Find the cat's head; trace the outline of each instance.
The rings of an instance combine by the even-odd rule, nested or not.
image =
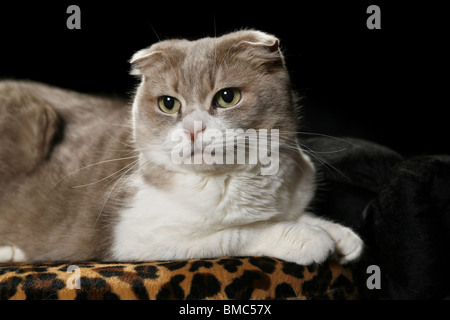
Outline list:
[[[216,38],[204,38],[196,41],[180,40],[171,40],[159,42],[150,47],[137,52],[132,58],[132,74],[140,76],[141,82],[137,90],[132,109],[133,131],[136,146],[145,160],[152,164],[161,165],[170,170],[197,170],[201,171],[234,170],[237,166],[246,167],[254,165],[255,157],[259,165],[260,158],[257,154],[249,155],[262,145],[264,135],[275,144],[274,134],[279,130],[279,142],[295,140],[295,131],[297,118],[287,70],[279,46],[279,40],[274,36],[258,31],[239,31]],[[233,133],[241,137],[245,136],[250,137],[245,152],[247,157],[244,164],[237,153],[243,141],[232,137]],[[251,145],[250,141],[255,141],[255,137],[261,144]],[[270,142],[266,139],[267,149],[271,150]]]

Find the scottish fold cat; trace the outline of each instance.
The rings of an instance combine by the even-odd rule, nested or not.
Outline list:
[[[362,252],[363,241],[347,227],[316,217],[306,209],[315,191],[315,172],[312,162],[299,146],[296,135],[298,117],[295,99],[278,38],[260,31],[244,30],[213,38],[162,41],[138,52],[131,58],[132,72],[140,81],[130,106],[122,101],[86,95],[32,82],[18,81],[1,81],[0,89],[0,261],[75,260],[97,259],[108,260],[164,260],[229,256],[265,255],[301,264],[321,263],[334,254],[343,263],[357,259]]]

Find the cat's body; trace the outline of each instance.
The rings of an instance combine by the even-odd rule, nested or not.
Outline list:
[[[91,97],[34,83],[14,82],[0,82],[0,130],[5,132],[0,141],[0,260],[80,260],[84,259],[137,260],[200,258],[236,255],[266,255],[304,264],[323,261],[335,250],[344,262],[357,258],[362,250],[362,241],[350,229],[315,217],[305,211],[314,193],[314,167],[296,143],[296,115],[287,72],[275,37],[256,31],[241,31],[218,38],[207,38],[196,41],[176,40],[161,42],[139,52],[133,57],[134,73],[142,78],[131,109],[116,101]],[[263,164],[195,164],[175,163],[173,150],[181,144],[193,152],[214,145],[205,138],[212,129],[223,132],[228,129],[279,130],[280,149],[270,154],[279,156],[279,164],[268,174],[263,174]],[[177,130],[186,136],[181,140],[170,139]],[[204,137],[204,144],[196,145]]]
[[[31,82],[7,82],[0,82],[0,117],[3,130],[0,140],[0,163],[9,165],[0,166],[0,245],[13,245],[25,252],[27,259],[51,260],[60,259],[79,259],[92,258],[102,253],[109,238],[106,231],[109,225],[103,221],[114,204],[114,196],[105,205],[104,214],[100,215],[102,205],[109,187],[114,186],[116,175],[102,180],[127,165],[130,160],[112,161],[108,160],[133,156],[126,146],[117,141],[127,142],[125,129],[127,112],[123,102],[100,99]],[[39,141],[36,137],[35,133],[48,138],[43,142]],[[45,154],[36,151],[46,149]]]

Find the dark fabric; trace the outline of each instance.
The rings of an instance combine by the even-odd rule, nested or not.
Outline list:
[[[315,137],[300,138],[302,143],[318,169],[318,190],[310,210],[321,216],[324,216],[351,227],[361,235],[366,245],[366,260],[380,267],[381,275],[381,290],[372,290],[373,297],[387,299],[421,299],[442,298],[449,294],[450,277],[447,271],[450,254],[450,155],[431,155],[406,158],[394,151],[374,143],[350,138],[339,139],[329,137],[319,136]]]

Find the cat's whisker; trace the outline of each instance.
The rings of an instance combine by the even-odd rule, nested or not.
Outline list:
[[[126,147],[128,147],[132,149],[130,150],[135,150],[134,145],[126,143],[126,142],[120,140],[115,138],[112,134],[108,133],[107,133],[109,137],[113,140]]]
[[[341,171],[321,157],[320,154],[325,154],[345,151],[348,148],[337,149],[339,150],[323,151],[315,151],[300,142],[296,139],[288,139],[288,142],[278,143],[278,148],[272,149],[267,149],[266,152],[270,152],[270,156],[280,156],[293,162],[300,170],[304,170],[295,160],[291,154],[280,151],[283,149],[297,152],[301,149],[307,154],[314,158],[332,172],[332,173],[337,172],[345,178],[348,179]],[[216,144],[212,143],[208,144],[209,147],[216,150],[218,149],[223,151],[223,155],[225,158],[227,149],[223,150],[225,147],[232,146],[234,153],[244,146],[243,150],[247,160],[250,152],[260,152],[259,144],[261,143],[265,144],[270,143],[269,139],[265,139],[261,142],[257,137],[249,137],[242,137],[242,142],[246,138],[245,145],[240,146],[236,144],[236,138],[234,137]]]
[[[140,156],[137,155],[134,155],[134,156],[118,158],[105,160],[95,163],[91,164],[73,171],[68,174],[62,178],[57,181],[49,190],[50,191],[54,189],[59,183],[71,176],[83,170],[85,170],[98,165],[109,163],[113,162],[126,160],[133,159],[134,159]]]
[[[146,22],[148,25],[149,25],[153,32],[159,42],[161,41],[161,39],[153,26],[147,19]]]
[[[124,167],[113,173],[109,175],[108,176],[94,182],[89,183],[81,185],[74,186],[72,187],[73,189],[85,187],[93,185],[106,180],[114,176],[120,172],[124,170],[130,166],[134,165],[135,163],[139,161],[139,159],[137,159]]]
[[[313,150],[309,147],[301,142],[301,140],[297,139],[290,138],[289,140],[294,143],[298,143],[304,152],[314,158],[322,164],[334,174],[333,170],[337,172],[341,175],[348,180],[348,177],[344,174],[338,169],[327,161],[322,157],[320,157],[320,154],[330,154],[332,153],[343,152],[349,149],[346,147],[339,149],[327,151],[317,151]],[[304,134],[321,136],[334,139],[343,142],[353,145],[353,143],[344,139],[335,137],[329,135],[316,133],[297,131],[295,131],[290,133],[300,134]],[[286,135],[286,131],[281,133]]]
[[[303,151],[307,154],[314,158],[319,162],[326,168],[335,176],[335,174],[333,171],[337,172],[348,181],[350,181],[350,179],[342,172],[334,166],[324,159],[317,154],[318,153],[314,151],[310,148],[306,146],[303,146]]]
[[[216,73],[217,63],[217,43],[216,24],[216,19],[215,14],[213,14],[214,22],[214,41],[213,45],[214,51],[212,69],[212,73],[211,71],[212,77],[215,77]]]
[[[305,172],[305,170],[298,162],[294,157],[288,154],[282,153],[279,156],[279,157],[284,158],[288,160],[296,166],[301,172]]]
[[[117,123],[107,122],[104,120],[100,118],[98,118],[98,121],[104,124],[108,127],[121,128],[128,128],[131,132],[132,126],[129,124],[123,124]]]
[[[321,133],[302,131],[290,131],[292,132],[284,131],[288,133],[293,133],[297,135],[302,135],[317,136],[329,138],[338,141],[343,142],[349,145],[355,145],[352,142],[342,138],[333,136],[331,135]]]
[[[119,177],[115,183],[111,188],[106,197],[106,198],[103,203],[98,216],[94,224],[94,228],[98,222],[109,199],[115,189],[116,186],[121,179],[132,170],[136,168],[136,167],[139,163],[139,161],[135,161],[135,164],[128,169]]]
[[[136,169],[135,169],[121,184],[119,187],[128,183],[136,176],[139,175],[142,168],[142,164],[139,162],[135,164],[134,163],[134,167],[140,167]]]
[[[121,180],[123,181],[117,187],[117,188],[121,188],[124,185],[128,184],[135,176],[139,175],[142,169],[142,165],[141,161],[139,161],[133,164],[133,166],[132,170],[133,170],[131,174],[127,174],[127,176],[124,180],[124,175],[123,175],[118,179]]]

